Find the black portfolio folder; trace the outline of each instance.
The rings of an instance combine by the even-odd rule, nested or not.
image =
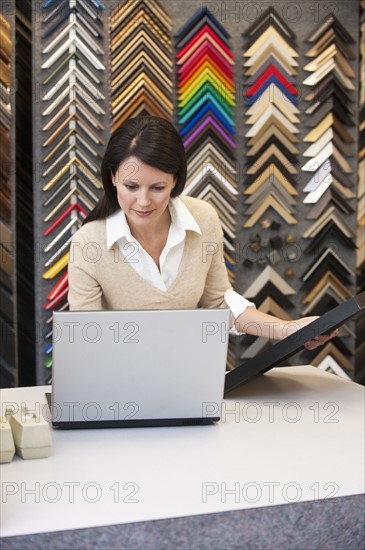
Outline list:
[[[254,357],[237,366],[234,370],[227,373],[225,379],[225,386],[224,393],[227,393],[256,376],[264,373],[278,365],[302,349],[305,343],[319,335],[328,333],[342,325],[358,314],[361,310],[365,310],[365,291],[364,291],[320,316],[316,320],[282,340],[277,342],[273,346]]]

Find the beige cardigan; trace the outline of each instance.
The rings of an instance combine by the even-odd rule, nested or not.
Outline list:
[[[71,242],[69,268],[69,291],[68,298],[70,310],[121,310],[144,309],[193,309],[197,307],[212,308],[227,308],[224,298],[225,291],[231,287],[223,257],[223,233],[218,216],[214,208],[205,201],[189,197],[180,197],[190,211],[200,227],[202,235],[192,231],[187,231],[183,255],[176,279],[166,291],[161,290],[141,278],[120,252],[118,242],[108,250],[106,246],[106,220],[93,221],[84,225],[75,234]]]

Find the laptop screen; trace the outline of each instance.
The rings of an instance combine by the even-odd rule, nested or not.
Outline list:
[[[116,422],[120,425],[167,425],[187,422],[206,423],[219,419],[220,405],[223,397],[224,379],[226,366],[230,314],[230,310],[198,310],[62,312],[55,312],[53,322],[53,352],[52,411],[53,425],[63,427],[88,427],[111,426]]]

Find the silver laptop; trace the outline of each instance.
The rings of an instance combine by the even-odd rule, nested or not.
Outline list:
[[[62,428],[128,427],[209,424],[219,420],[224,387],[230,314],[229,310],[215,309],[188,310],[67,312],[53,312],[53,372],[51,406],[53,426]]]

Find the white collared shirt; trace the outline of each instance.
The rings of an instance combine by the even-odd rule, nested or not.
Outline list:
[[[107,246],[108,250],[117,242],[122,255],[141,277],[159,289],[165,291],[171,286],[177,275],[183,254],[185,237],[187,229],[201,234],[201,230],[198,224],[184,203],[178,198],[171,198],[169,204],[169,209],[171,217],[171,223],[166,243],[160,257],[160,271],[152,258],[132,235],[124,211],[119,210],[107,218],[106,225]],[[224,299],[236,319],[247,308],[255,305],[231,289],[227,289]]]

